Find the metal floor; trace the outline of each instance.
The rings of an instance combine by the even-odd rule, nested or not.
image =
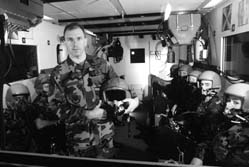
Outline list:
[[[132,119],[130,123],[130,132],[128,123],[122,126],[115,126],[115,135],[114,140],[116,144],[117,151],[116,158],[119,159],[157,162],[161,160],[167,160],[172,159],[178,162],[179,158],[179,150],[185,153],[184,162],[189,163],[192,158],[193,154],[193,143],[187,139],[183,136],[176,133],[167,127],[160,127],[154,128],[149,122],[153,119],[149,118],[149,112],[153,112],[149,102],[148,104],[144,103],[135,110],[134,115],[136,119]]]

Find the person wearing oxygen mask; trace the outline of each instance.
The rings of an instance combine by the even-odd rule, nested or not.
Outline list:
[[[109,62],[95,55],[88,55],[86,51],[87,41],[86,35],[83,26],[76,23],[71,23],[66,26],[64,30],[64,37],[65,41],[64,43],[67,49],[68,55],[67,59],[56,66],[51,74],[51,78],[55,84],[55,88],[59,90],[58,92],[66,99],[66,104],[62,104],[58,106],[59,112],[59,119],[65,123],[68,155],[73,156],[89,157],[106,158],[110,158],[114,156],[114,147],[113,142],[114,130],[114,126],[113,122],[107,119],[108,112],[103,105],[99,91],[101,86],[110,79],[118,77]],[[129,101],[129,106],[126,110],[127,113],[133,112],[133,110],[139,105],[137,96],[136,98],[128,98],[125,100]]]
[[[202,101],[197,110],[198,113],[205,113],[208,111],[213,112],[211,113],[216,113],[220,111],[220,107],[221,101],[219,95],[219,93],[221,89],[221,80],[220,75],[213,71],[204,71],[204,72],[200,74],[199,79],[198,85],[201,90],[202,97]]]
[[[186,81],[182,82],[186,85],[183,87],[181,95],[182,101],[177,107],[177,111],[170,120],[169,124],[173,130],[178,132],[186,137],[195,141],[196,140],[196,136],[198,136],[198,127],[197,129],[199,122],[199,117],[196,111],[201,102],[202,97],[201,90],[198,86],[198,81],[200,74],[201,76],[201,71],[197,70],[192,70],[194,71],[189,72],[186,79]]]
[[[210,146],[211,142],[213,138],[218,132],[220,127],[220,123],[224,121],[224,116],[222,113],[223,108],[221,99],[220,99],[219,95],[221,88],[221,80],[220,75],[213,71],[203,71],[199,77],[198,86],[201,88],[202,100],[196,111],[197,116],[195,119],[195,126],[193,126],[194,136],[195,141],[197,144],[194,157],[191,162],[191,164],[196,165],[202,165],[203,163],[206,165],[212,165],[213,161],[212,150]]]
[[[167,86],[165,92],[168,97],[170,101],[172,101],[173,106],[172,107],[170,106],[172,112],[172,116],[178,114],[180,114],[186,111],[186,101],[188,93],[187,95],[186,91],[188,86],[187,78],[189,74],[192,70],[192,68],[190,65],[184,64],[178,68],[178,75],[172,80],[170,85]]]
[[[202,89],[198,88],[197,82],[198,84],[199,76],[200,76],[202,72],[200,70],[196,69],[192,71],[191,71],[188,76],[187,80],[188,84],[187,89],[188,98],[186,98],[186,106],[185,106],[187,111],[196,111],[196,110],[199,105],[201,101],[201,90]]]
[[[207,163],[204,158],[202,159],[195,157],[192,162],[196,165],[214,165],[230,167],[238,166],[243,167],[249,166],[249,84],[245,83],[237,83],[231,85],[227,87],[224,93],[223,121],[220,121],[217,126],[219,126],[219,130],[213,137],[212,142],[211,140],[209,146],[210,153],[204,157],[208,156],[212,157],[212,162]]]
[[[228,119],[228,123],[223,123],[223,128],[220,133],[217,134],[213,141],[213,146],[212,146],[216,161],[217,165],[224,166],[236,166],[245,167],[249,166],[249,84],[245,83],[237,83],[229,86],[225,91],[225,108],[223,113]]]
[[[31,104],[31,99],[30,92],[28,88],[28,87],[21,83],[17,83],[10,85],[10,86],[7,91],[6,96],[6,102],[7,108],[4,112],[4,119],[6,135],[6,142],[5,149],[7,150],[16,151],[35,152],[36,145],[33,139],[34,129],[35,129],[33,121],[34,121],[35,117],[34,110]]]

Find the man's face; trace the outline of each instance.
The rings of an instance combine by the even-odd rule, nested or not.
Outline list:
[[[187,71],[179,70],[178,72],[178,76],[182,77],[186,77],[188,75]]]
[[[189,83],[191,83],[196,84],[198,80],[197,77],[193,76],[190,75],[188,78]]]
[[[240,110],[242,107],[242,99],[238,97],[234,96],[229,96],[226,100],[226,104],[224,112],[224,114],[228,116],[228,117],[233,116],[233,112],[237,110]]]
[[[27,106],[28,102],[28,96],[22,95],[16,95],[18,96],[13,96],[13,100],[14,99],[12,104],[9,104],[11,109],[17,110],[19,109],[23,109],[21,108]]]
[[[49,91],[50,87],[49,83],[45,83],[41,86],[43,86],[43,91],[47,93],[49,93],[50,89]]]
[[[201,80],[200,82],[200,86],[202,93],[202,95],[207,96],[209,93],[209,91],[212,87],[212,81],[208,80]]]
[[[85,51],[85,48],[87,44],[87,40],[84,33],[81,28],[75,28],[77,29],[67,30],[65,33],[65,44],[67,48],[68,54],[73,58],[80,58]]]

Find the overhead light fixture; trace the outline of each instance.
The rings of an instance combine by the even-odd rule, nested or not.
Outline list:
[[[165,8],[164,13],[164,21],[168,20],[169,17],[171,13],[172,8],[170,3],[168,2]]]
[[[118,13],[120,13],[118,14],[122,16],[123,19],[125,14],[126,16],[126,13],[122,5],[119,0],[109,0],[112,4],[114,8],[117,12]]]
[[[85,32],[90,35],[92,36],[96,36],[94,37],[98,36],[91,31],[86,29],[85,28]]]
[[[50,21],[55,20],[53,18],[45,15],[43,16],[43,20]]]
[[[223,1],[225,0],[210,0],[208,1],[206,2],[208,3],[205,3],[203,8],[213,8],[214,7]]]

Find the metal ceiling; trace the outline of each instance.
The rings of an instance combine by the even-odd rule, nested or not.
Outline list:
[[[157,32],[159,24],[162,22],[164,10],[167,3],[170,3],[172,7],[172,14],[183,12],[193,13],[200,12],[199,8],[210,0],[43,0],[44,4],[44,14],[55,19],[59,24],[66,24],[72,22],[78,22],[83,25],[89,30],[97,34],[104,33],[115,35],[149,34],[152,34]]]

